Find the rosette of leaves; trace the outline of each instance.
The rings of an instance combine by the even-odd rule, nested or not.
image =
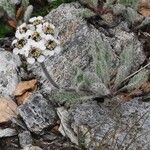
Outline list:
[[[76,87],[76,91],[62,91],[64,92],[59,91],[52,93],[51,98],[57,101],[66,102],[67,105],[73,104],[79,101],[87,100],[92,98],[98,100],[103,101],[107,98],[111,99],[115,99],[116,97],[121,96],[130,95],[129,99],[138,96],[142,96],[143,94],[147,95],[150,89],[144,85],[149,85],[149,78],[150,74],[149,65],[150,65],[149,60],[147,62],[146,59],[147,59],[143,51],[142,44],[138,40],[136,36],[132,33],[128,33],[121,31],[123,32],[118,33],[112,47],[108,40],[104,37],[100,39],[99,37],[94,43],[90,51],[92,56],[93,63],[92,61],[92,71],[84,70],[78,67],[74,66],[76,69],[76,74],[74,78],[74,83],[73,87]]]
[[[93,60],[95,69],[95,73],[88,72],[84,73],[84,72],[78,70],[77,76],[76,77],[79,89],[88,89],[85,91],[91,91],[92,94],[96,96],[93,97],[103,97],[105,100],[105,97],[114,97],[123,93],[123,92],[130,93],[133,91],[138,91],[137,93],[135,92],[133,96],[138,96],[141,87],[145,84],[150,85],[149,81],[150,71],[148,67],[150,64],[149,59],[146,63],[146,65],[143,65],[145,62],[146,57],[143,51],[141,43],[138,41],[137,37],[133,34],[128,34],[124,32],[122,32],[117,35],[116,34],[117,39],[116,41],[113,50],[109,43],[102,39],[102,40],[95,41],[95,45],[96,47],[95,51],[92,51]],[[144,94],[148,94],[149,93],[149,89],[147,86],[147,89],[143,89],[140,93]],[[119,43],[120,47],[119,46],[119,51],[116,51],[118,43]]]

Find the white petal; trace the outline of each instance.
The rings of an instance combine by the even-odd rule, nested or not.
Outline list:
[[[39,48],[39,43],[35,41],[34,40],[31,44],[31,46],[38,48]]]
[[[43,45],[37,47],[42,51],[46,50],[46,47]]]
[[[17,44],[17,40],[15,40],[17,39],[13,40],[12,44],[13,46],[16,42]]]
[[[20,34],[21,33],[17,30],[15,34],[15,37],[18,38],[18,37]]]
[[[42,26],[43,25],[39,24],[36,29],[36,30],[38,33],[42,33],[43,32],[42,27]]]
[[[49,24],[49,22],[45,22],[44,24],[43,22],[43,26],[48,26]]]
[[[20,49],[20,54],[23,55],[25,54],[25,50],[24,49]]]
[[[26,34],[25,32],[25,37],[27,38],[32,35],[34,31],[30,30],[27,30]]]
[[[46,50],[44,50],[43,53],[45,56],[53,56],[55,54],[54,51]]]
[[[30,64],[34,64],[35,63],[35,59],[33,58],[27,58],[27,62]]]
[[[53,29],[55,29],[55,26],[53,24],[49,23],[50,27]]]
[[[40,64],[41,63],[45,61],[45,57],[42,55],[38,57],[37,60]]]
[[[18,48],[14,48],[13,51],[14,54],[17,55],[19,54],[19,49]]]
[[[32,46],[35,41],[31,39],[28,39],[27,42],[28,45],[31,46]]]
[[[45,38],[47,40],[54,40],[54,37],[53,36],[49,34],[50,35],[46,35]]]
[[[44,40],[40,40],[42,41],[38,42],[38,48],[42,49],[40,50],[45,50],[46,49],[45,42]]]
[[[37,18],[38,20],[42,20],[44,18],[42,16],[38,16]]]
[[[30,45],[28,44],[27,44],[21,49],[23,49],[25,57],[28,57],[30,49]]]
[[[29,29],[33,31],[35,30],[35,26],[30,24],[29,26],[28,24]]]
[[[48,22],[43,23],[43,26],[46,27],[50,26],[52,29],[55,29],[55,26],[52,24]]]
[[[43,27],[42,24],[39,24],[35,26],[38,28],[42,28]]]
[[[25,37],[25,34],[19,34],[21,33],[16,31],[15,37],[18,39],[21,39]]]
[[[59,46],[57,46],[54,50],[55,53],[58,54],[61,52],[62,48]]]
[[[27,26],[26,23],[24,23],[20,25],[19,28],[22,28]]]
[[[31,39],[28,39],[27,43],[28,42],[27,44],[33,47],[37,47],[38,49],[39,43]]]
[[[32,17],[34,18],[30,18],[29,21],[30,22],[32,23],[33,22],[38,18],[36,17]]]
[[[60,45],[60,41],[56,39],[53,40],[58,44],[56,45]]]
[[[25,57],[28,57],[29,53],[30,52],[26,50],[24,53]]]
[[[42,32],[41,31],[40,36],[45,39],[46,39],[46,37],[47,35]]]

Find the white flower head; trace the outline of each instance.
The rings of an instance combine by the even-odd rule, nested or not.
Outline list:
[[[37,25],[43,22],[43,17],[41,16],[37,16],[39,17],[34,17],[30,19],[29,18],[29,22],[33,24],[33,25]]]
[[[32,39],[35,41],[40,41],[42,38],[39,32],[35,31],[36,32],[32,32],[31,36],[31,40]]]
[[[46,22],[44,23],[43,24],[43,31],[45,34],[49,34],[54,35],[54,31],[55,27],[53,24]]]
[[[56,54],[60,53],[61,49],[59,40],[58,40],[54,37],[55,33],[55,26],[47,21],[44,20],[43,17],[39,16],[38,17],[34,17],[29,20],[29,24],[24,23],[18,27],[16,32],[15,35],[16,39],[12,42],[12,46],[14,47],[13,52],[14,54],[19,55],[23,55],[26,59],[29,64],[33,64],[36,62],[37,62],[41,63],[45,61],[47,57],[52,56]]]
[[[19,39],[21,38],[17,39],[12,42],[12,46],[16,47],[14,48],[22,49],[27,42],[27,40],[23,38]]]

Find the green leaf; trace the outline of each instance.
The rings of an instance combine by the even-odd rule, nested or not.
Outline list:
[[[85,93],[81,93],[72,91],[52,91],[50,95],[50,99],[56,102],[65,103],[66,103],[67,107],[68,106],[72,105],[78,102],[80,102],[84,100],[87,100],[88,96],[87,93],[85,96]]]
[[[116,74],[115,87],[121,86],[120,85],[124,79],[125,78],[132,72],[132,69],[135,64],[134,63],[135,60],[134,60],[136,56],[135,50],[136,52],[136,50],[134,46],[134,42],[132,41],[128,43],[126,47],[125,45],[124,48],[120,55],[120,67],[119,65],[117,76]]]
[[[102,82],[103,83],[107,86],[109,84],[112,71],[113,71],[112,67],[113,63],[113,60],[115,60],[114,55],[113,55],[111,47],[110,47],[109,43],[106,42],[102,40],[100,41],[99,39],[99,41],[95,43],[96,47],[96,52],[93,52],[93,58],[95,66],[96,72],[96,73]]]

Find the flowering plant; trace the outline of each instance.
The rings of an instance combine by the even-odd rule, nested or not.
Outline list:
[[[61,50],[60,43],[55,36],[55,26],[47,21],[44,20],[43,17],[39,16],[38,17],[34,17],[30,19],[29,18],[29,23],[24,23],[17,28],[15,36],[16,38],[12,43],[13,49],[13,53],[17,55],[23,55],[26,59],[29,64],[34,64],[35,62],[39,62],[43,71],[45,74],[47,78],[55,88],[59,89],[59,87],[51,77],[48,72],[44,64],[44,62],[47,57],[52,56],[59,53]]]
[[[13,48],[13,53],[17,55],[21,55],[25,56],[26,59],[29,64],[34,64],[36,61],[40,63],[44,62],[45,60],[48,56],[52,56],[59,53],[61,51],[60,44],[60,43],[55,36],[55,26],[47,21],[44,20],[43,17],[39,16],[38,17],[34,17],[29,20],[29,24],[24,23],[17,28],[15,36],[16,38],[12,43]]]

